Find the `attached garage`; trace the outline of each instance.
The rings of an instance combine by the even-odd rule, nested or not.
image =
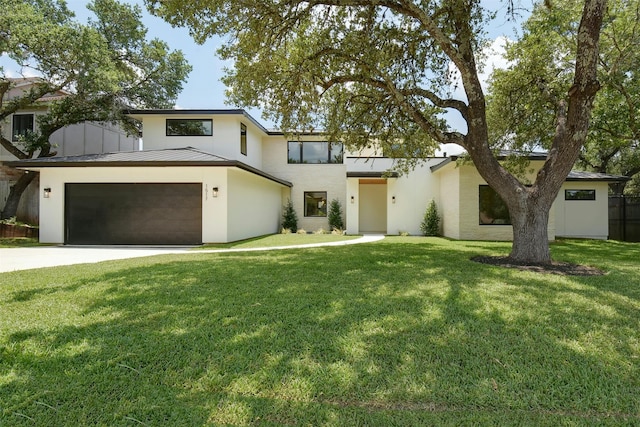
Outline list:
[[[66,183],[65,188],[65,243],[84,245],[110,245],[114,244],[147,245],[161,244],[176,245],[190,245],[202,243],[202,183]]]
[[[191,148],[185,148],[62,157],[40,158],[11,162],[12,166],[40,172],[40,242],[78,245],[194,245],[206,243],[223,243],[278,232],[283,194],[291,187],[291,183],[274,177],[241,162],[229,160]]]

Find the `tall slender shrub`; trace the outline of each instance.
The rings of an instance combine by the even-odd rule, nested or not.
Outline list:
[[[432,199],[427,208],[422,222],[420,228],[422,232],[425,236],[435,236],[439,234],[440,217],[437,208],[435,201]]]
[[[329,205],[328,219],[331,230],[343,230],[344,226],[342,211],[341,205],[338,199],[333,199]]]
[[[292,202],[290,198],[287,203],[283,208],[282,221],[282,230],[288,230],[293,233],[297,233],[297,215]]]

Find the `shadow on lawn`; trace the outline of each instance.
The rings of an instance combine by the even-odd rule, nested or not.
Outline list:
[[[0,396],[6,396],[2,417],[13,424],[66,425],[93,424],[120,425],[195,425],[212,424],[335,425],[448,424],[473,423],[528,424],[550,423],[550,419],[617,424],[640,421],[638,395],[638,275],[624,291],[615,286],[616,277],[627,277],[627,270],[615,271],[610,278],[554,278],[475,264],[461,251],[435,244],[360,245],[355,247],[274,252],[263,254],[192,255],[178,261],[149,263],[138,267],[105,273],[82,286],[101,286],[101,297],[86,306],[84,315],[96,321],[45,330],[34,329],[12,335],[1,357],[16,369],[15,379],[0,387]],[[554,249],[563,257],[584,256],[585,248],[569,246]],[[44,353],[23,351],[33,344],[48,350]],[[616,255],[629,261],[624,251]]]

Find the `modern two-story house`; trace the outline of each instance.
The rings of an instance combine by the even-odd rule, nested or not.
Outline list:
[[[485,183],[472,165],[458,163],[456,157],[429,158],[407,175],[394,173],[395,159],[383,157],[374,152],[350,153],[337,141],[329,141],[319,132],[288,137],[281,132],[268,130],[243,110],[132,110],[128,114],[142,122],[144,149],[125,152],[71,155],[11,162],[14,167],[40,172],[40,238],[42,242],[73,244],[193,244],[234,241],[279,231],[283,206],[290,198],[297,213],[300,227],[309,231],[328,229],[327,205],[336,198],[343,208],[347,233],[420,234],[420,225],[428,203],[434,199],[442,216],[442,235],[458,239],[510,240],[512,233],[508,212],[497,194]],[[553,207],[549,224],[550,239],[560,236],[606,239],[608,232],[608,184],[625,177],[574,172],[569,176]],[[531,156],[531,174],[544,162],[544,156]]]

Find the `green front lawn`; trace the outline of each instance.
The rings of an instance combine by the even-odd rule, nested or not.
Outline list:
[[[54,426],[103,425],[107,426],[290,425],[550,425],[640,425],[640,244],[568,241],[552,245],[554,259],[591,264],[609,272],[601,277],[562,277],[500,268],[468,261],[472,255],[505,255],[510,247],[506,243],[454,242],[438,238],[394,237],[372,244],[313,249],[219,254],[194,253],[0,274],[0,425]]]

